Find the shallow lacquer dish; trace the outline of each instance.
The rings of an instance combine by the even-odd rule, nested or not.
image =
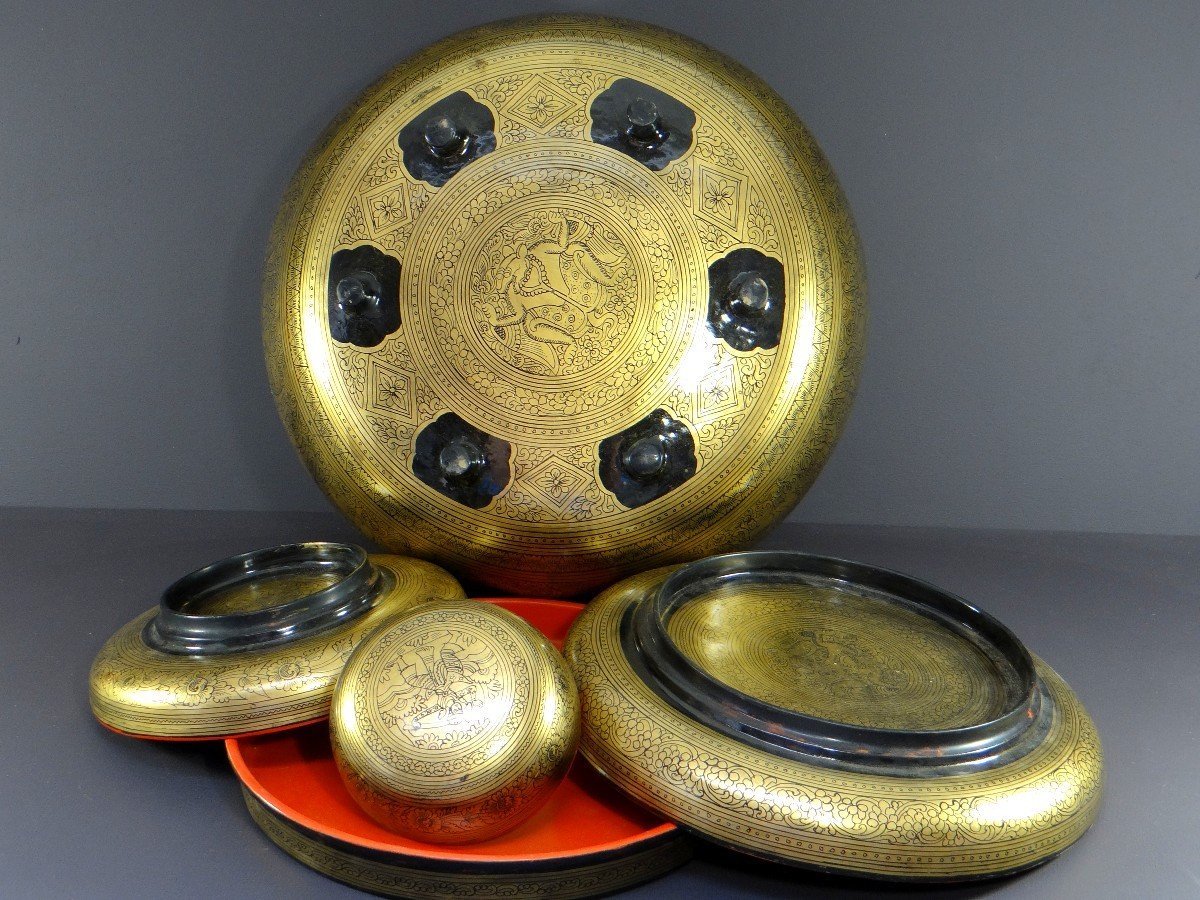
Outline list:
[[[381,826],[351,797],[338,773],[325,723],[270,735],[228,740],[226,746],[252,817],[270,839],[297,860],[333,878],[382,895],[412,897],[586,897],[613,892],[652,879],[683,863],[691,854],[690,843],[680,828],[629,800],[579,757],[543,807],[515,828],[488,840],[450,846],[409,838]],[[565,602],[509,599],[494,602],[526,619],[558,646],[582,606]]]
[[[863,875],[900,879],[963,880],[1025,869],[1059,853],[1082,835],[1097,815],[1102,783],[1102,754],[1094,726],[1070,688],[999,622],[961,599],[908,576],[848,561],[788,553],[745,553],[714,557],[675,570],[659,569],[624,581],[600,595],[572,629],[565,652],[579,682],[583,711],[582,752],[630,795],[714,840],[770,859]]]
[[[274,229],[264,284],[264,341],[270,376],[283,421],[318,483],[360,529],[389,549],[429,558],[485,584],[542,596],[578,596],[633,571],[745,545],[789,510],[808,488],[837,439],[851,401],[862,351],[866,296],[857,239],[842,193],[818,146],[792,111],[768,86],[730,59],[674,33],[632,22],[566,15],[496,23],[446,39],[400,64],[354,103],[317,144],[291,186]]]

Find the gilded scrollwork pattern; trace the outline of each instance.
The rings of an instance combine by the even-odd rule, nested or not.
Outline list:
[[[385,590],[371,610],[343,625],[272,648],[200,658],[161,652],[146,645],[142,631],[158,609],[149,610],[115,633],[96,656],[90,675],[91,706],[99,719],[114,729],[140,735],[168,737],[198,737],[265,729],[319,718],[328,712],[335,681],[356,645],[387,617],[428,599],[456,599],[465,596],[460,585],[446,571],[426,562],[387,555],[373,555],[372,562],[385,572]]]
[[[620,645],[620,620],[627,607],[661,583],[670,570],[657,570],[625,580],[603,594],[577,619],[564,649],[579,684],[584,722],[581,750],[588,759],[646,805],[716,839],[784,861],[837,868],[866,875],[905,878],[956,879],[1026,868],[1066,848],[1093,822],[1100,801],[1102,753],[1094,725],[1071,691],[1050,668],[1037,661],[1038,673],[1055,706],[1050,729],[1029,754],[984,771],[930,778],[877,775],[784,759],[715,732],[668,706],[633,672]]]
[[[729,548],[757,535],[802,496],[834,444],[854,393],[865,321],[865,291],[854,226],[828,164],[797,118],[763,82],[706,48],[649,26],[587,17],[558,16],[518,21],[458,35],[413,58],[382,79],[326,137],[294,181],[277,222],[265,281],[264,338],[272,383],[284,422],[317,480],[366,532],[386,545],[430,556],[492,583],[558,595],[576,593],[632,569]],[[430,491],[411,475],[412,447],[398,426],[381,425],[396,371],[405,375],[414,425],[454,410],[491,435],[584,464],[515,478],[486,508],[468,509]],[[334,346],[323,318],[324,272],[330,253],[365,241],[402,263],[401,328],[375,348]],[[784,335],[777,348],[731,351],[705,328],[709,264],[743,246],[781,261],[787,277]],[[653,502],[627,509],[600,482],[597,445],[662,407],[698,435],[696,475]],[[697,115],[692,145],[659,172],[590,139],[589,103],[622,77],[638,79],[677,98]],[[497,146],[436,188],[415,180],[406,172],[394,135],[430,101],[463,90],[495,116]],[[352,357],[389,360],[390,367],[355,364]],[[402,363],[388,356],[397,343],[409,349]]]

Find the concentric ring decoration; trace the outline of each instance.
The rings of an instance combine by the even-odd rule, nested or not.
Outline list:
[[[634,570],[745,545],[790,509],[817,475],[848,414],[862,352],[866,297],[857,239],[843,196],[821,151],[792,111],[761,80],[709,48],[649,25],[583,16],[556,16],[501,22],[448,38],[399,65],[359,98],[319,141],[291,185],[274,228],[264,281],[264,343],[273,390],[286,428],[321,487],[366,534],[391,549],[430,558],[503,590],[577,596]]]
[[[346,790],[331,752],[328,728],[318,724],[277,734],[228,740],[226,746],[252,818],[271,841],[300,862],[332,878],[381,895],[424,898],[463,897],[541,897],[568,900],[613,893],[657,877],[684,863],[691,856],[691,842],[680,828],[632,802],[580,757],[540,811],[512,830],[483,842],[455,845],[426,843],[389,831],[367,815]],[[490,601],[532,622],[557,648],[582,606],[558,601],[510,599]]]
[[[579,683],[583,713],[582,753],[630,796],[712,840],[772,860],[872,877],[937,881],[967,880],[1029,868],[1059,853],[1080,837],[1097,815],[1102,785],[1102,754],[1095,728],[1070,688],[993,618],[929,584],[861,564],[795,554],[745,554],[718,557],[678,570],[660,569],[627,579],[597,597],[573,627],[564,651]]]
[[[202,740],[284,728],[327,716],[336,679],[357,644],[388,617],[426,600],[465,597],[460,585],[444,570],[428,562],[385,554],[368,555],[349,545],[299,544],[250,553],[225,560],[184,577],[165,591],[162,603],[125,625],[106,642],[93,661],[89,679],[90,703],[97,720],[112,730],[138,737],[167,740]]]

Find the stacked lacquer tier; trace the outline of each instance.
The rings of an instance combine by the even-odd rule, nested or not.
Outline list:
[[[715,841],[773,860],[867,876],[906,880],[962,880],[1016,871],[1044,862],[1078,839],[1097,816],[1102,784],[1102,754],[1094,725],[1069,687],[999,622],[961,599],[919,580],[862,564],[795,553],[747,553],[713,557],[677,570],[655,570],[623,581],[595,600],[573,629],[565,649],[584,701],[583,754],[637,800]]]

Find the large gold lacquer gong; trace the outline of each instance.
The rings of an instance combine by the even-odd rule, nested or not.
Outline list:
[[[632,571],[746,545],[793,506],[811,484],[837,438],[850,405],[862,351],[866,299],[857,238],[843,196],[820,150],[794,113],[759,78],[707,47],[651,26],[588,16],[512,20],[452,36],[402,63],[366,92],[325,132],[291,185],[275,226],[265,276],[264,339],[271,381],[286,428],[322,488],[365,533],[388,548],[431,558],[498,588],[558,596],[580,594]]]

